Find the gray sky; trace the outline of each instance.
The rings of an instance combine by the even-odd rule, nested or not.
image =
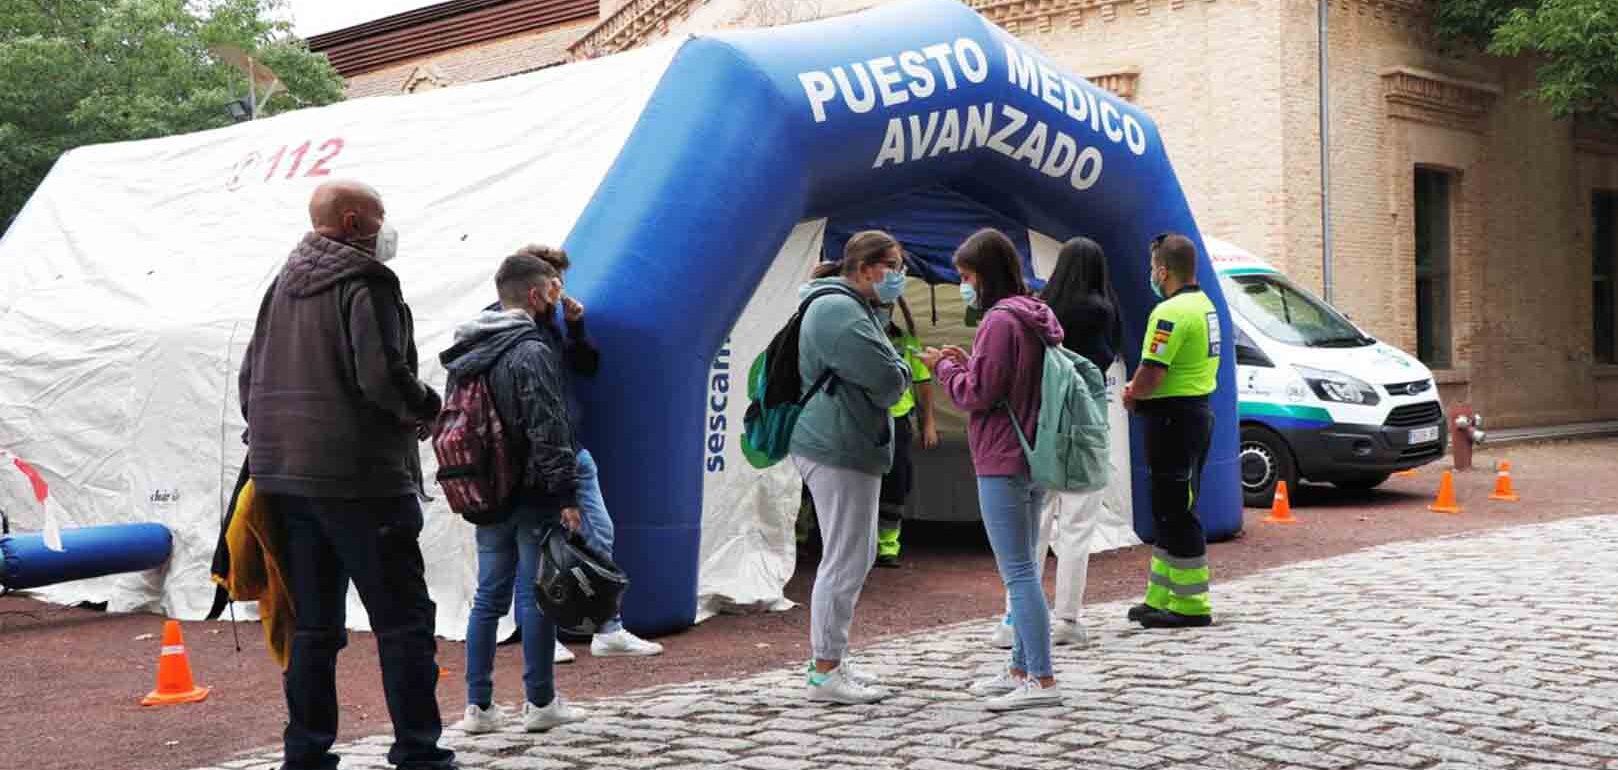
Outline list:
[[[442,0],[289,0],[296,32],[302,38],[347,27],[413,9],[435,4]]]

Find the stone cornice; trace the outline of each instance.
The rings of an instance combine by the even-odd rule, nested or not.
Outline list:
[[[1092,21],[1113,22],[1121,15],[1149,16],[1154,10],[1178,11],[1193,3],[1211,3],[1217,0],[965,0],[970,7],[1014,34],[1051,31],[1059,26],[1077,29]],[[709,0],[631,0],[600,22],[567,50],[575,60],[624,51],[642,45],[655,34],[665,34],[673,23],[686,18],[697,5],[705,4]],[[1429,16],[1432,0],[1323,0],[1371,11],[1374,15],[1395,18]]]
[[[1138,69],[1131,68],[1123,70],[1086,77],[1094,85],[1105,90],[1126,101],[1133,102],[1136,95],[1138,81],[1140,74]]]
[[[437,68],[430,65],[418,65],[405,80],[401,87],[401,92],[410,93],[444,87],[451,85],[451,81],[440,72]]]
[[[603,20],[567,49],[574,60],[587,59],[633,49],[643,44],[654,35],[666,34],[672,24],[686,18],[696,6],[704,4],[709,0],[631,0]]]
[[[1487,115],[1502,91],[1501,87],[1491,84],[1464,80],[1409,67],[1394,67],[1381,72],[1389,117],[1426,123],[1483,134],[1487,129]]]

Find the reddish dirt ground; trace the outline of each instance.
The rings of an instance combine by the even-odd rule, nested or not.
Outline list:
[[[153,686],[158,640],[135,637],[161,632],[161,618],[149,615],[118,615],[47,605],[20,596],[0,597],[0,735],[5,736],[0,769],[48,766],[60,770],[88,770],[114,766],[131,770],[185,770],[277,744],[284,717],[278,669],[267,656],[257,624],[238,626],[244,650],[236,654],[229,623],[186,623],[186,640],[199,683],[214,688],[206,703],[145,710],[137,702]],[[1247,510],[1244,535],[1210,549],[1217,580],[1234,578],[1283,564],[1347,553],[1378,544],[1587,515],[1618,513],[1618,474],[1613,471],[1618,439],[1489,449],[1477,461],[1485,469],[1501,457],[1512,459],[1521,504],[1492,503],[1486,499],[1495,479],[1487,469],[1456,475],[1463,514],[1447,516],[1427,512],[1442,466],[1429,466],[1413,478],[1396,478],[1377,491],[1357,493],[1307,486],[1293,493],[1299,525],[1263,525],[1264,510]],[[919,525],[907,530],[904,568],[873,571],[857,614],[855,644],[994,614],[1003,606],[1003,596],[980,525]],[[781,614],[721,617],[662,640],[665,656],[631,661],[590,659],[585,645],[572,645],[580,660],[558,668],[558,685],[571,700],[587,700],[647,686],[751,673],[801,660],[807,656],[807,609],[803,606]],[[374,643],[369,634],[355,634],[339,665],[343,740],[388,730]],[[1132,598],[1141,588],[1147,550],[1138,547],[1096,555],[1091,561],[1087,602]],[[451,671],[438,691],[448,722],[463,708],[461,644],[440,642],[440,662]],[[499,650],[497,701],[516,702],[520,697],[520,652],[513,646]],[[806,599],[815,564],[807,557],[786,592],[801,605]]]

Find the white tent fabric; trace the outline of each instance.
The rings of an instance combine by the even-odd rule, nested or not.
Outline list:
[[[746,390],[749,367],[797,308],[799,290],[820,258],[826,221],[815,220],[796,227],[738,320],[726,346],[716,358],[710,379],[708,455],[703,493],[703,530],[699,572],[699,621],[720,612],[750,610],[784,610],[793,606],[780,592],[794,572],[796,547],[794,525],[800,502],[800,477],[788,460],[763,471],[755,470],[744,458],[739,445],[740,426],[748,404]]]
[[[174,551],[167,570],[50,586],[36,593],[56,602],[105,601],[112,610],[154,609],[182,619],[204,616],[214,593],[208,574],[223,505],[245,451],[234,381],[263,291],[307,226],[307,197],[317,183],[334,177],[359,178],[379,188],[402,243],[394,263],[416,318],[424,378],[441,389],[445,377],[435,355],[449,344],[453,327],[490,301],[497,260],[527,242],[562,243],[616,157],[679,45],[677,41],[635,52],[514,78],[403,97],[356,100],[203,133],[75,150],[63,157],[1,241],[0,245],[0,444],[43,472],[69,526],[141,521],[163,522],[174,534]],[[427,507],[422,543],[441,636],[463,637],[476,572],[471,529],[439,499]],[[17,474],[0,474],[0,504],[23,530],[41,525]],[[350,625],[365,629],[365,614],[351,595]],[[423,445],[423,459],[431,475],[431,450]]]

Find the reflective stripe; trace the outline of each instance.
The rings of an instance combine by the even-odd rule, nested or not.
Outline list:
[[[1194,616],[1204,616],[1211,615],[1211,605],[1209,595],[1205,592],[1195,596],[1185,597],[1171,596],[1167,603],[1167,610],[1183,615]]]
[[[1207,567],[1208,562],[1206,555],[1195,557],[1177,557],[1158,547],[1154,547],[1153,558],[1165,562],[1168,566],[1178,569],[1194,569]]]
[[[1209,582],[1205,580],[1200,582],[1183,584],[1177,583],[1168,576],[1153,572],[1149,577],[1150,583],[1164,587],[1175,595],[1181,597],[1190,597],[1202,594],[1206,594],[1209,590]]]
[[[1175,568],[1158,559],[1154,558],[1151,562],[1149,574],[1158,575],[1169,578],[1175,585],[1187,585],[1210,582],[1211,576],[1210,570],[1206,565],[1198,568],[1182,569]]]
[[[171,646],[162,646],[160,654],[164,656],[177,655],[181,655],[185,654],[185,649],[183,645],[175,645]]]

